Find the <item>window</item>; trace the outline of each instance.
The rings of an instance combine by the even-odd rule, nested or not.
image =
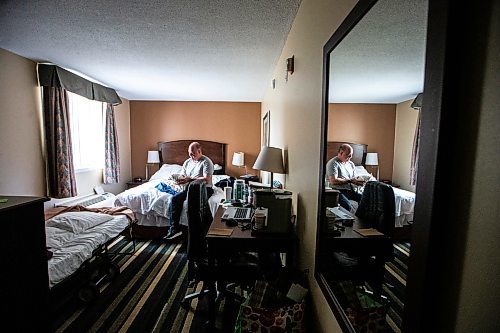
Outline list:
[[[104,121],[105,103],[97,101],[90,100],[84,97],[68,92],[69,98],[69,105],[70,121],[73,155],[73,162],[75,171],[85,169],[104,169],[104,150],[105,146],[104,137]]]

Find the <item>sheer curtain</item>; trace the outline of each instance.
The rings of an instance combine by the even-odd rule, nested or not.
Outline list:
[[[120,169],[118,140],[117,135],[114,114],[114,110],[113,105],[108,103],[106,108],[105,123],[105,165],[103,179],[104,177],[104,184],[111,184],[119,182]]]
[[[47,154],[48,195],[55,198],[64,198],[78,195],[77,194],[73,161],[70,125],[69,120],[69,108],[68,95],[65,89],[56,87],[43,87],[43,106],[45,135]]]

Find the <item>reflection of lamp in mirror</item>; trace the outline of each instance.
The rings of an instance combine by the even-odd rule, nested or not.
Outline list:
[[[367,153],[366,157],[365,166],[369,167],[373,170],[374,169],[376,169],[376,178],[378,181],[379,177],[378,156],[378,153]]]
[[[284,170],[282,154],[282,150],[279,148],[264,146],[260,152],[254,164],[253,168],[258,170],[267,171],[271,173],[270,189],[272,189],[273,185],[273,173],[275,172],[280,173],[284,173]]]
[[[244,162],[244,153],[242,152],[234,152],[232,161],[232,165],[240,167],[245,167],[245,176],[247,173],[247,168]]]
[[[149,168],[150,164],[160,164],[159,153],[158,151],[148,151],[146,167],[146,175],[145,179],[148,180],[149,178]]]

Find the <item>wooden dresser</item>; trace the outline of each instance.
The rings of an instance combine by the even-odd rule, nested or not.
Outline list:
[[[0,199],[9,199],[4,203],[0,203],[0,219],[2,238],[4,244],[2,253],[0,281],[1,299],[4,305],[2,313],[3,325],[13,327],[19,332],[47,332],[49,326],[48,309],[48,302],[49,288],[46,245],[44,222],[44,210],[43,203],[49,199],[42,197],[8,196],[0,195]]]

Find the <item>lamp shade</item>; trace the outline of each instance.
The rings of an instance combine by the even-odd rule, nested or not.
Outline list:
[[[365,165],[373,166],[377,166],[378,164],[378,153],[367,153],[366,158]]]
[[[232,160],[232,165],[238,166],[241,167],[245,165],[244,162],[244,153],[242,152],[234,152]]]
[[[147,163],[160,163],[159,154],[159,152],[157,151],[148,151]]]
[[[419,93],[414,100],[411,105],[411,108],[416,109],[418,109],[417,110],[421,108],[422,104],[423,97],[423,93]]]
[[[284,170],[282,154],[282,149],[268,146],[264,146],[260,152],[254,164],[253,169],[261,170],[271,172],[284,173]]]

